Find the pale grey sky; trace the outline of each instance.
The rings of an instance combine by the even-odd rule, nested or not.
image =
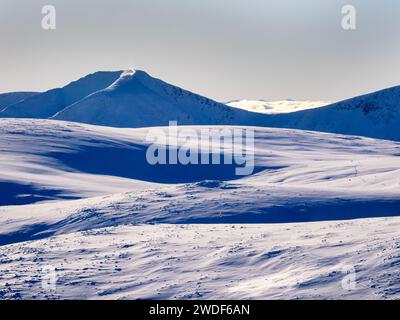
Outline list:
[[[221,101],[237,99],[320,99],[337,100],[391,86],[400,84],[400,1],[394,0],[137,0],[0,0],[0,92],[23,90],[44,90],[63,85],[84,75],[99,70],[117,70],[132,67],[145,70],[154,76],[187,89]],[[341,28],[341,9],[344,4],[353,4],[357,10],[357,31],[346,31]],[[47,4],[54,5],[57,11],[57,30],[47,31],[41,28],[41,7]]]

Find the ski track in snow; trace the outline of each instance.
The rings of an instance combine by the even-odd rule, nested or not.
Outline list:
[[[400,277],[398,272],[400,240],[398,236],[400,201],[400,142],[286,129],[255,128],[255,174],[237,180],[229,174],[231,168],[218,168],[205,182],[181,165],[166,169],[178,181],[172,184],[157,180],[161,172],[156,168],[148,168],[145,157],[147,129],[119,129],[48,120],[0,119],[0,187],[3,204],[0,208],[0,298],[8,299],[79,298],[122,299],[153,298],[189,299],[212,298],[242,299],[277,298],[291,299],[332,298],[400,298]],[[54,292],[42,289],[42,266],[53,265],[58,275],[57,288]],[[354,267],[357,275],[356,290],[345,290],[340,286],[345,275],[343,267]],[[130,168],[125,159],[134,159]]]

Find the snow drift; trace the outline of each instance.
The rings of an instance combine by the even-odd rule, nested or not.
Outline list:
[[[348,221],[268,225],[225,225],[149,225],[108,227],[61,235],[39,240],[0,246],[0,299],[196,299],[400,299],[399,265],[400,261],[399,218],[385,218]],[[56,269],[57,289],[52,291],[42,289],[43,268],[50,265]],[[352,288],[345,280],[353,276],[356,283]]]

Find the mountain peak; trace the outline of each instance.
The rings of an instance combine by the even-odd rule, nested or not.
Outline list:
[[[152,82],[153,77],[152,77],[144,71],[140,70],[130,69],[123,71],[122,72],[118,78],[105,90],[109,91],[124,90],[129,90],[136,86],[139,82],[142,85],[146,84],[144,83]]]
[[[133,76],[135,74],[136,70],[134,69],[130,69],[123,71],[120,76],[121,77]]]
[[[145,71],[134,69],[127,69],[121,73],[120,78],[128,78],[126,77],[133,78],[142,78],[147,77],[151,78],[151,76],[147,73]]]

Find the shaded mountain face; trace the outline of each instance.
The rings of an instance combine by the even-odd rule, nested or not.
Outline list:
[[[27,118],[48,118],[73,103],[80,100],[90,94],[108,86],[116,80],[121,73],[121,71],[113,72],[104,72],[100,71],[86,76],[63,87],[50,90],[43,93],[32,96],[24,100],[8,106],[0,112],[0,117]]]
[[[400,86],[390,88],[332,104],[328,106],[315,109],[296,112],[288,114],[283,114],[272,116],[268,119],[266,125],[272,127],[292,128],[305,130],[318,131],[351,135],[357,135],[390,140],[400,140]]]
[[[117,127],[143,127],[168,125],[169,121],[176,121],[182,125],[203,125],[244,124],[251,125],[263,122],[264,115],[258,114],[236,109],[182,89],[155,78],[142,71],[126,71],[112,85],[89,96],[73,104],[56,114],[53,118],[59,120],[72,121],[98,125]]]
[[[16,103],[33,96],[39,94],[36,92],[9,92],[11,93],[6,93],[0,94],[0,112],[9,106]]]

